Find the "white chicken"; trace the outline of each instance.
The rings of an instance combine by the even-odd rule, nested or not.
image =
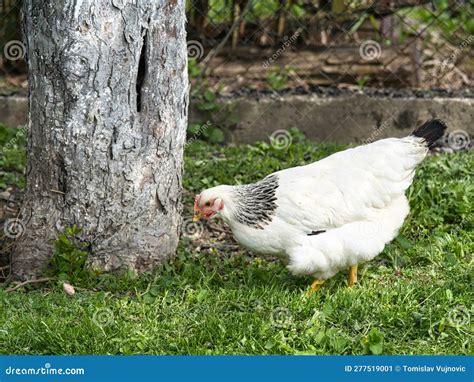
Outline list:
[[[315,277],[311,290],[316,291],[324,281],[344,269],[349,269],[348,285],[352,286],[357,280],[357,264],[373,259],[382,251],[385,245],[396,237],[409,211],[405,190],[411,185],[417,165],[426,157],[429,147],[445,133],[446,125],[440,120],[435,119],[420,125],[409,137],[383,139],[376,142],[345,150],[308,165],[278,171],[253,184],[232,186],[222,185],[205,190],[195,198],[194,221],[220,216],[230,227],[237,242],[250,250],[265,254],[284,255],[288,261],[287,267],[294,275],[311,275]]]

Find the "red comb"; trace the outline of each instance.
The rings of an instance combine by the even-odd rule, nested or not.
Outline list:
[[[195,198],[194,202],[194,206],[195,210],[198,210],[199,208],[199,203],[200,195],[196,195]]]

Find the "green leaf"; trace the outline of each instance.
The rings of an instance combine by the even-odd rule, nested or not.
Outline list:
[[[189,134],[193,135],[199,132],[201,125],[198,123],[188,124],[187,130]]]
[[[203,102],[198,104],[197,106],[199,110],[204,111],[216,111],[218,110],[220,106],[218,104],[211,102]]]
[[[331,304],[327,303],[323,306],[322,312],[325,319],[326,318],[330,316],[333,312],[334,310]],[[332,328],[328,330],[331,331]]]
[[[323,342],[326,338],[326,334],[324,330],[320,331],[319,331],[314,338],[314,342],[317,344],[319,344]]]
[[[343,351],[347,344],[347,340],[343,337],[342,338],[341,334],[330,339],[330,344],[333,349],[338,353]]]
[[[207,129],[209,130],[208,137],[210,142],[215,143],[220,143],[224,142],[224,134],[221,129],[215,128],[211,128],[213,129]]]
[[[270,339],[266,342],[264,346],[266,350],[270,350],[274,348],[277,344],[277,342],[272,338]]]
[[[382,353],[383,349],[383,345],[384,335],[381,331],[376,328],[372,328],[369,332],[367,336],[362,339],[362,343],[364,347],[366,353],[371,354],[378,355]]]
[[[404,236],[403,235],[399,235],[396,239],[396,241],[402,249],[403,249],[407,250],[412,248],[413,247],[413,243]]]
[[[142,296],[142,301],[147,304],[151,304],[155,302],[156,300],[156,296],[151,295],[150,293],[146,293],[146,294]]]
[[[212,102],[215,101],[216,97],[216,94],[210,90],[206,90],[204,93],[204,97],[208,102]]]
[[[159,286],[157,285],[155,285],[151,287],[149,293],[152,296],[156,296],[160,295],[161,291]]]
[[[370,350],[372,354],[377,355],[378,355],[382,354],[383,348],[383,343],[381,342],[379,343],[371,344],[369,347]]]

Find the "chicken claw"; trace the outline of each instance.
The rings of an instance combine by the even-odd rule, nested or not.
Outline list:
[[[312,295],[319,290],[321,286],[325,281],[326,280],[319,280],[317,279],[313,281],[311,285],[311,289],[307,292],[307,295],[310,296]]]
[[[356,265],[349,267],[348,281],[348,285],[349,287],[353,287],[357,282],[357,265]]]

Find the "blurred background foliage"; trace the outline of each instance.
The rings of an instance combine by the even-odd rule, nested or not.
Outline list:
[[[274,81],[270,78],[281,67],[294,67],[294,75],[288,79],[288,86],[305,84],[312,85],[343,85],[347,84],[383,87],[435,87],[459,89],[471,85],[474,66],[471,46],[474,41],[473,2],[468,0],[372,0],[186,0],[188,39],[196,41],[203,47],[199,58],[204,75],[211,79],[209,84],[225,84],[224,90],[232,90],[241,86],[253,88],[266,87]],[[1,0],[0,5],[0,49],[4,49],[6,43],[13,40],[21,40],[21,0]],[[360,60],[358,46],[367,39],[381,44],[381,53],[372,60]],[[0,63],[0,73],[8,76],[24,73],[26,69],[23,60],[6,60],[3,54]],[[271,67],[262,69],[262,58],[267,58],[284,45],[288,45],[283,49],[284,55]],[[305,50],[304,60],[293,58],[291,52],[301,54]],[[282,87],[281,81],[277,81],[277,87]]]

